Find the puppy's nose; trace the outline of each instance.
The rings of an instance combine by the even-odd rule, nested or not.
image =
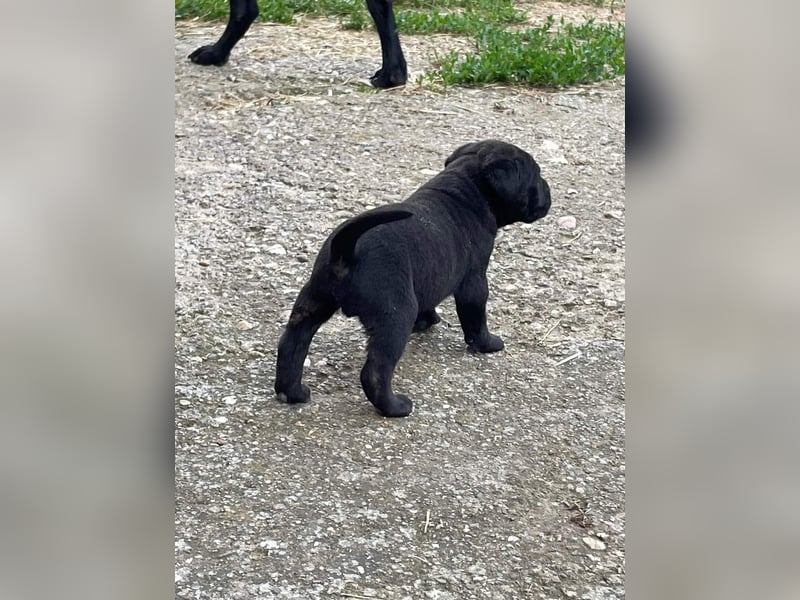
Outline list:
[[[539,197],[539,211],[542,215],[546,214],[549,209],[551,205],[551,197],[549,185],[542,177],[541,182]]]

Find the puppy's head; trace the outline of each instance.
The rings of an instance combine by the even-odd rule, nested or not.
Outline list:
[[[461,146],[446,160],[445,166],[464,163],[465,167],[489,202],[499,227],[520,221],[530,223],[545,216],[549,210],[551,202],[549,184],[541,177],[539,166],[529,154],[512,144],[495,140],[486,140]]]

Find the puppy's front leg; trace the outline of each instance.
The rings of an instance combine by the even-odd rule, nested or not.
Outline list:
[[[476,351],[484,353],[496,352],[504,348],[503,340],[498,336],[492,334],[488,331],[486,319],[486,303],[488,299],[488,284],[484,273],[469,277],[459,286],[454,295],[458,315],[466,343]]]
[[[332,316],[338,307],[334,299],[323,294],[315,293],[311,281],[301,291],[292,310],[289,322],[279,342],[274,388],[278,398],[289,403],[302,403],[310,401],[310,389],[301,383],[303,366],[312,338],[322,324]]]

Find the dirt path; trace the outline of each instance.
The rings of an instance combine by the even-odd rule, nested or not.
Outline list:
[[[220,27],[178,24],[176,39],[176,320],[177,440],[176,593],[179,598],[240,599],[369,597],[391,599],[619,598],[624,596],[624,86],[618,81],[554,93],[507,88],[453,89],[443,95],[415,86],[384,93],[363,92],[358,82],[377,69],[379,50],[372,32],[346,32],[333,21],[316,21],[304,27],[256,26],[224,69],[205,69],[186,62],[187,53],[218,35]],[[551,215],[530,226],[513,225],[499,236],[490,268],[489,326],[506,340],[505,352],[479,357],[466,352],[451,299],[442,304],[443,323],[412,339],[398,369],[395,386],[416,400],[409,419],[382,420],[363,397],[358,382],[365,340],[357,323],[336,315],[316,336],[305,375],[314,399],[308,406],[279,405],[271,389],[277,339],[319,245],[335,223],[368,207],[402,199],[441,168],[446,155],[461,143],[489,137],[506,139],[532,152],[554,193]],[[469,43],[461,38],[403,38],[413,77],[428,65],[433,52]],[[576,229],[559,228],[558,217],[575,216]]]

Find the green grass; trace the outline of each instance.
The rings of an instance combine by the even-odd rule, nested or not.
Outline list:
[[[525,21],[525,12],[515,9],[510,0],[459,0],[458,2],[451,0],[445,8],[462,10],[449,10],[443,13],[438,7],[427,10],[416,10],[402,9],[396,11],[396,19],[400,33],[413,34],[447,33],[456,34],[472,34],[476,33],[488,25],[501,25]]]
[[[259,20],[269,22],[292,23],[296,14],[348,16],[362,12],[367,22],[371,22],[364,0],[259,0]],[[198,18],[212,20],[226,20],[229,12],[228,0],[175,0],[175,15],[177,19]]]
[[[548,86],[556,86],[590,82],[614,77],[625,73],[624,44],[625,29],[623,25],[597,24],[591,21],[581,25],[574,25],[561,21],[557,31],[553,30],[554,20],[551,16],[541,27],[519,32],[512,32],[489,26],[477,35],[475,52],[464,55],[452,52],[440,58],[438,68],[425,74],[421,79],[441,82],[446,85],[459,84],[484,84],[494,82],[524,83]]]
[[[477,85],[495,82],[521,83],[542,86],[560,86],[609,79],[625,72],[624,48],[625,29],[623,25],[596,24],[590,21],[581,25],[574,25],[561,21],[557,29],[551,16],[543,26],[522,31],[507,31],[506,26],[525,21],[525,12],[515,8],[511,0],[394,0],[398,28],[401,34],[421,34],[446,33],[475,36],[475,51],[466,55],[453,52],[438,58],[437,68],[424,74],[417,80],[447,85],[460,84]],[[259,0],[260,21],[292,23],[296,15],[339,16],[345,28],[364,29],[374,27],[364,0]],[[210,20],[226,20],[228,16],[228,0],[175,0],[175,18],[198,18]],[[623,3],[618,0],[564,0],[597,5]]]
[[[524,20],[525,12],[514,9],[511,0],[402,0],[394,3],[399,32],[407,34],[450,33],[473,33],[486,24],[505,24]],[[345,17],[344,26],[351,29],[365,29],[373,26],[364,0],[260,0],[259,5],[259,20],[269,22],[292,23],[296,14],[336,16]],[[178,19],[197,18],[212,20],[223,20],[228,18],[228,0],[175,0],[175,14]]]

